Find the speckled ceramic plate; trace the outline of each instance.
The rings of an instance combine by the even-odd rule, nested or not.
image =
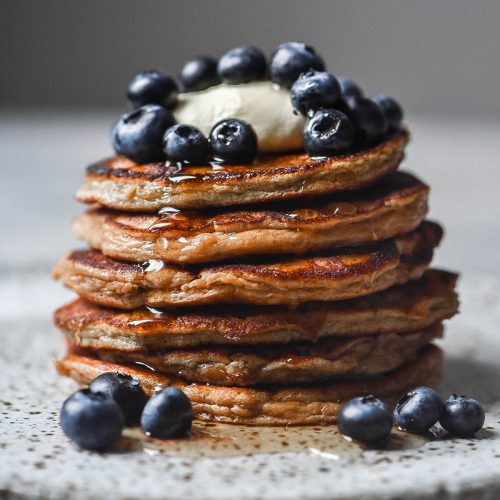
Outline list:
[[[244,441],[255,447],[253,452],[239,450],[238,428],[226,429],[197,426],[192,445],[182,447],[182,457],[175,446],[142,439],[137,431],[129,431],[112,453],[98,454],[79,450],[64,437],[58,426],[58,411],[62,402],[75,387],[73,382],[56,376],[50,360],[62,352],[61,338],[51,324],[50,311],[67,299],[67,293],[47,278],[45,270],[32,269],[23,273],[3,274],[0,278],[1,362],[0,392],[0,497],[101,498],[326,498],[499,498],[500,487],[500,282],[493,278],[466,276],[460,284],[462,313],[448,324],[446,337],[442,343],[446,351],[446,378],[442,388],[443,395],[453,392],[470,393],[487,407],[486,425],[474,439],[441,438],[436,440],[410,437],[397,432],[386,450],[363,449],[341,439],[334,429],[310,430],[306,438],[295,429],[253,430],[253,437]],[[198,449],[207,449],[203,440],[217,438],[222,433],[228,443],[216,444],[205,458],[198,455]],[[258,442],[273,442],[261,448]],[[273,453],[262,453],[263,448]]]

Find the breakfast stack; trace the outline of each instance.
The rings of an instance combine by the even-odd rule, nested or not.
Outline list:
[[[118,372],[138,378],[147,394],[165,386],[177,386],[190,398],[195,416],[207,420],[254,425],[325,424],[335,422],[341,404],[354,397],[371,394],[391,402],[413,386],[439,384],[443,354],[432,342],[443,334],[443,321],[457,313],[456,274],[429,268],[434,251],[443,236],[441,226],[427,219],[429,187],[411,174],[398,171],[409,136],[399,104],[387,96],[366,97],[360,87],[350,79],[338,78],[326,71],[323,59],[310,47],[300,42],[282,43],[267,61],[259,49],[249,46],[232,49],[217,61],[204,56],[187,61],[180,74],[181,93],[172,77],[155,70],[138,74],[129,84],[128,97],[133,109],[121,117],[112,130],[114,157],[90,165],[76,198],[89,207],[74,223],[74,231],[90,248],[69,253],[58,262],[53,274],[80,297],[56,311],[55,322],[67,340],[68,354],[56,363],[59,372],[85,384],[104,372]]]

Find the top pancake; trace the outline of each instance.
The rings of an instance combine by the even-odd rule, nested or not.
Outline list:
[[[232,166],[188,166],[181,168],[177,166],[160,163],[139,165],[123,157],[114,157],[91,165],[87,168],[85,181],[77,191],[77,200],[87,203],[96,203],[114,209],[143,212],[157,211],[165,207],[188,208],[240,205],[268,201],[317,196],[334,192],[359,189],[375,182],[398,167],[403,157],[404,148],[409,139],[409,132],[403,128],[379,146],[355,154],[314,160],[305,154],[272,155],[260,158],[255,164]]]

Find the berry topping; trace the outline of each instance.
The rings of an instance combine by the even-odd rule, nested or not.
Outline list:
[[[321,108],[333,108],[340,96],[340,87],[338,82],[334,76],[326,72],[315,71],[313,70],[303,74],[296,80],[291,89],[291,98],[293,107],[302,114],[306,115],[311,111],[315,111]]]
[[[439,394],[433,389],[426,387],[417,387],[404,395],[398,402],[394,411],[394,422],[400,428],[412,432],[422,432],[427,430],[437,422],[441,414],[443,407],[443,403]]]
[[[383,442],[389,436],[393,423],[393,418],[390,409],[380,400],[370,395],[353,399],[342,406],[338,418],[338,426],[339,430],[342,434],[351,438],[362,442],[375,444]]]
[[[173,162],[179,162],[193,164],[206,164],[208,160],[209,146],[208,139],[204,136],[200,130],[195,127],[190,125],[181,124],[170,127],[165,133],[163,141],[163,146],[167,159]]]
[[[384,137],[387,131],[387,123],[384,112],[375,102],[367,98],[361,97],[352,97],[342,101],[341,108],[351,120],[354,123],[357,147],[368,147],[373,146],[380,142]]]
[[[143,411],[141,419],[141,425],[144,432],[151,437],[162,438],[174,438],[183,436],[190,430],[193,416],[192,411],[192,407],[189,398],[180,390],[174,387],[169,387],[159,391],[150,398]]]
[[[340,87],[342,96],[346,99],[350,97],[363,97],[363,91],[355,81],[349,78],[343,77],[339,77],[338,80]]]
[[[331,109],[321,109],[313,115],[304,128],[304,146],[307,153],[311,156],[331,156],[344,153],[350,150],[353,145],[354,137],[354,129],[352,124],[348,117],[339,111]]]
[[[209,137],[213,154],[216,161],[227,164],[249,164],[253,162],[257,153],[257,136],[251,125],[241,120],[233,119],[226,119],[218,122],[212,129]]]
[[[439,421],[443,428],[451,434],[461,437],[470,437],[482,428],[485,420],[485,414],[484,410],[478,401],[465,395],[459,396],[452,394],[444,404],[444,408]]]
[[[390,97],[382,95],[378,95],[371,98],[383,111],[385,115],[388,127],[388,132],[393,132],[398,130],[403,119],[403,111],[401,107],[397,101]]]
[[[95,378],[89,386],[89,390],[94,393],[102,393],[111,398],[116,402],[122,411],[127,425],[138,425],[140,421],[140,417],[147,400],[147,397],[142,388],[139,381],[128,375],[112,372],[108,372],[102,374]]]
[[[168,108],[172,106],[176,100],[178,90],[175,81],[168,75],[156,70],[150,70],[138,74],[131,80],[128,87],[127,96],[129,100],[134,108],[149,104],[157,104]]]
[[[325,67],[324,63],[321,57],[317,54],[313,48],[302,42],[287,42],[279,45],[276,51],[271,55],[270,64],[270,73],[272,81],[280,85],[290,88],[298,77],[301,74],[311,70],[323,71]]]
[[[182,69],[180,75],[183,91],[187,92],[200,91],[220,83],[220,79],[217,73],[217,62],[212,58],[203,56],[187,60]]]
[[[87,389],[77,391],[64,402],[60,414],[60,422],[62,429],[66,436],[82,448],[93,450],[101,450],[110,446],[120,435],[124,426],[124,416],[116,402],[102,393],[94,393]]]
[[[265,56],[259,49],[253,46],[242,46],[230,50],[221,57],[218,63],[217,69],[219,77],[226,83],[231,84],[237,84],[264,79],[267,69]]]
[[[155,162],[164,160],[162,141],[166,129],[175,124],[175,120],[171,113],[163,107],[156,105],[145,105],[129,113],[123,114],[112,130],[112,141],[115,152],[120,155],[123,155],[138,163],[144,163]]]

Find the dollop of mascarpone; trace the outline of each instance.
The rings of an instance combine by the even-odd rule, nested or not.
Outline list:
[[[212,128],[218,121],[228,118],[235,118],[243,120],[251,124],[257,134],[259,152],[281,152],[294,151],[303,149],[303,129],[305,122],[305,118],[299,114],[295,114],[291,103],[290,92],[286,89],[281,88],[270,82],[254,82],[246,84],[232,85],[223,84],[209,88],[203,91],[180,94],[173,113],[178,123],[189,124],[195,126],[208,136]]]

